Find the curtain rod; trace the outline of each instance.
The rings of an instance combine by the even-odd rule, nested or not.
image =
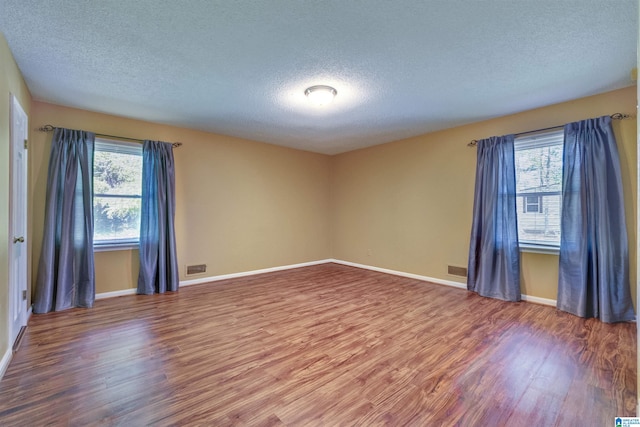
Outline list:
[[[515,136],[519,136],[531,133],[539,132],[543,131],[563,128],[564,125],[555,126],[527,131],[514,134]],[[636,116],[624,113],[615,113],[610,115],[611,119],[618,120],[633,118]],[[472,140],[466,145],[470,147],[475,147],[479,140]]]
[[[96,136],[107,137],[127,140],[134,141],[141,143],[145,141],[140,139],[112,135],[97,133],[95,133]],[[39,131],[44,132],[52,132],[57,127],[47,124],[36,129]],[[182,146],[182,142],[175,142],[171,144],[175,148]]]

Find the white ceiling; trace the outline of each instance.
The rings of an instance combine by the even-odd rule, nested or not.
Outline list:
[[[637,0],[341,0],[310,1],[296,0],[46,0],[0,0],[0,26],[35,99],[90,110],[239,137],[328,154],[338,153],[629,86],[631,69],[635,66],[638,25]],[[309,85],[329,84],[339,91],[332,105],[323,108],[311,106],[303,92]]]

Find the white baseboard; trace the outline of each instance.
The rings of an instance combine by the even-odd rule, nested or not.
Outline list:
[[[248,271],[221,275],[211,276],[188,280],[180,281],[179,287],[201,284],[242,277],[303,267],[328,263],[333,263],[380,272],[437,284],[444,285],[467,290],[466,283],[459,282],[431,277],[389,269],[335,259],[325,259],[315,261]],[[134,288],[122,290],[96,294],[96,300],[127,295],[135,295],[137,290]],[[556,307],[556,300],[553,300],[534,296],[522,295],[523,301],[552,306]]]
[[[344,265],[380,272],[419,280],[463,289],[467,290],[466,284],[454,281],[440,279],[416,274],[383,268],[361,264],[345,261],[334,259],[332,259],[331,262]]]
[[[525,294],[521,295],[521,299],[524,301],[534,303],[556,307],[557,303],[557,301],[555,300],[544,298],[534,296],[524,295]]]
[[[8,367],[13,355],[12,349],[10,348],[9,347],[0,361],[0,380],[2,379]]]
[[[441,279],[393,270],[345,261],[334,259],[329,261],[340,264],[375,271],[395,275],[419,280],[463,289],[467,289],[466,283],[459,282]],[[556,307],[556,300],[553,300],[539,297],[524,295],[520,296],[523,301],[552,306]]]
[[[180,287],[207,283],[229,279],[265,273],[285,270],[309,266],[333,262],[331,259],[320,260],[296,264],[281,266],[249,271],[227,274],[223,275],[211,276],[188,280],[180,281],[179,284]],[[129,295],[134,295],[138,292],[136,288],[96,294],[95,300]]]
[[[206,277],[182,281],[180,283],[180,287],[212,282],[229,279],[266,273],[279,271],[303,267],[333,262],[334,261],[329,259],[320,260],[296,264],[274,267],[263,269],[242,272]]]
[[[95,297],[96,300],[116,297],[128,295],[135,295],[137,292],[137,288],[130,288],[130,289],[101,293],[96,294]]]

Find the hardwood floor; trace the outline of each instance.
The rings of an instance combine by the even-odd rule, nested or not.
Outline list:
[[[615,416],[634,416],[636,404],[636,324],[609,324],[578,318],[546,306],[490,300],[462,290],[334,264],[321,265],[182,288],[178,293],[150,296],[129,296],[97,301],[94,308],[33,316],[21,345],[0,384],[0,426],[84,425],[200,425],[311,426],[315,425],[516,426],[611,426]]]

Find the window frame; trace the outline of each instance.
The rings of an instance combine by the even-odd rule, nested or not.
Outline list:
[[[98,152],[107,152],[138,155],[142,158],[142,144],[103,137],[96,137],[94,145],[94,154]],[[109,239],[96,241],[94,233],[93,251],[96,252],[137,249],[139,248],[139,232],[137,238]],[[97,197],[108,198],[136,198],[141,199],[142,187],[140,190],[140,196],[134,195],[119,195],[115,196],[111,194],[98,193],[94,192],[92,196],[92,207],[94,206],[94,202],[93,198]],[[142,176],[142,166],[140,169],[140,176]],[[94,216],[94,230],[95,228],[95,214]]]
[[[564,132],[562,127],[557,129],[549,130],[533,133],[527,133],[526,135],[516,136],[514,140],[514,157],[518,151],[524,151],[530,149],[554,146],[560,146],[564,151]],[[543,213],[543,196],[558,196],[562,197],[562,191],[554,191],[520,192],[516,191],[516,197],[523,197],[523,205],[522,214],[533,213]],[[560,244],[555,244],[525,240],[520,240],[520,234],[518,234],[519,244],[519,251],[526,252],[558,255],[560,251]],[[538,197],[538,212],[528,210],[527,201],[528,197]],[[559,217],[560,223],[562,219],[562,209],[560,208]],[[519,178],[516,170],[516,180]],[[562,199],[560,199],[560,207],[562,204]],[[563,152],[561,152],[561,157],[563,156]]]
[[[522,195],[523,199],[523,213],[527,214],[528,213],[543,213],[542,209],[543,205],[542,196],[538,195],[531,195],[525,194]],[[535,202],[532,202],[528,199],[535,199]],[[535,210],[530,209],[530,207],[534,207]]]

